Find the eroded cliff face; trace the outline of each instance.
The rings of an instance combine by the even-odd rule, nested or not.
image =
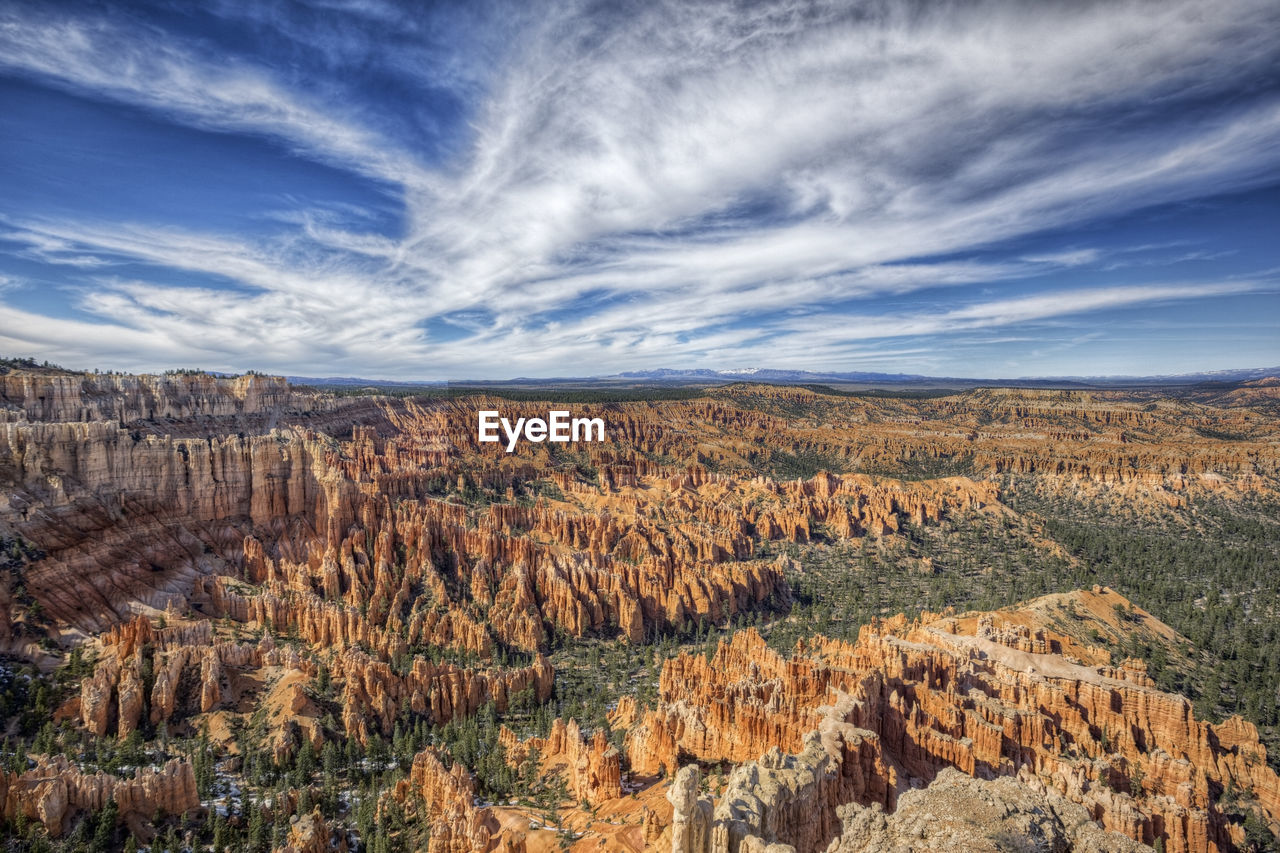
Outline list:
[[[76,769],[65,757],[39,757],[34,767],[20,774],[0,771],[0,817],[12,821],[19,815],[42,824],[52,837],[59,837],[77,814],[100,811],[111,799],[118,805],[121,821],[135,815],[149,820],[157,811],[179,816],[200,806],[193,769],[188,761],[173,759],[158,769],[140,767],[130,779],[100,772],[89,774]]]
[[[500,742],[505,750],[506,761],[514,768],[519,768],[527,762],[536,758],[542,773],[564,773],[568,790],[574,800],[596,805],[622,796],[621,771],[621,755],[602,730],[598,730],[589,738],[583,734],[577,722],[571,719],[568,724],[556,717],[547,738],[535,737],[522,741],[504,725],[500,733]]]
[[[460,763],[447,770],[433,749],[428,748],[415,756],[409,778],[401,781],[387,796],[404,809],[411,820],[423,821],[430,829],[427,851],[431,853],[468,853],[492,849],[492,839],[500,827],[491,809],[474,806],[474,785],[466,769]]]
[[[83,645],[96,662],[64,711],[92,736],[126,736],[164,724],[189,736],[211,723],[217,739],[264,707],[279,729],[261,744],[280,763],[305,744],[386,739],[407,716],[440,725],[493,704],[499,713],[551,698],[556,675],[547,653],[579,638],[633,645],[756,613],[784,616],[798,565],[780,553],[850,542],[908,541],[899,533],[963,518],[1009,519],[1001,488],[1059,491],[1151,512],[1212,492],[1230,499],[1275,487],[1280,461],[1268,386],[1230,400],[1148,400],[1097,392],[977,391],[929,400],[849,398],[754,385],[714,390],[703,400],[575,406],[607,421],[609,442],[570,448],[528,443],[516,453],[475,441],[475,411],[496,408],[511,418],[545,416],[546,405],[478,397],[466,400],[342,399],[300,392],[268,378],[0,375],[0,534],[31,549],[0,582],[0,651],[42,661],[60,646]],[[504,732],[508,760],[518,766],[536,749],[543,773],[563,774],[572,798],[606,817],[582,835],[627,850],[644,841],[681,850],[843,849],[978,844],[977,827],[932,820],[937,810],[1005,803],[1011,833],[1023,808],[1038,811],[1034,830],[1078,849],[1119,849],[1160,839],[1168,852],[1222,850],[1240,833],[1218,806],[1225,789],[1250,792],[1267,823],[1279,827],[1280,791],[1250,724],[1196,721],[1187,700],[1155,690],[1140,661],[1116,661],[1084,631],[1051,630],[1047,611],[1078,607],[1092,619],[1127,603],[1105,589],[1008,611],[880,621],[850,644],[813,637],[785,659],[748,630],[707,658],[684,653],[663,666],[656,707],[622,697],[609,722],[628,736],[624,755],[600,732],[557,719],[548,737],[523,742]],[[469,771],[428,748],[386,799],[432,827],[431,850],[515,849],[547,829],[512,829],[511,813],[478,805]],[[104,796],[178,812],[192,808],[183,762],[163,767],[174,793],[143,793],[161,782],[86,776],[58,758],[4,782],[4,808],[61,829]],[[344,836],[312,814],[291,826],[288,847],[315,850]],[[726,762],[725,788],[704,795],[684,764]],[[1155,642],[1172,634],[1139,611],[1135,624],[1103,626],[1114,637],[1142,629]],[[849,470],[904,471],[914,479],[813,471],[812,458]],[[664,793],[651,780],[660,772],[676,782]]]
[[[1196,720],[1187,699],[1156,690],[1142,669],[1075,663],[1056,652],[1068,638],[1010,623],[993,614],[979,620],[936,615],[911,624],[900,618],[865,628],[855,644],[816,639],[799,645],[790,659],[772,652],[752,630],[719,647],[712,659],[682,654],[663,669],[659,705],[643,715],[628,741],[631,767],[641,774],[665,769],[672,776],[685,761],[739,763],[715,812],[706,850],[741,850],[751,836],[805,850],[821,849],[843,832],[838,806],[850,802],[894,813],[907,789],[930,783],[946,767],[980,779],[1018,778],[1040,791],[1079,805],[1107,830],[1148,845],[1160,840],[1168,851],[1226,850],[1240,839],[1217,803],[1225,789],[1248,790],[1271,827],[1280,826],[1280,779],[1269,769],[1255,727],[1235,717],[1218,726]]]
[[[163,611],[171,602],[184,608],[199,578],[235,564],[247,531],[311,530],[332,520],[337,524],[355,490],[325,469],[326,444],[313,435],[295,432],[201,440],[137,436],[114,423],[0,423],[0,474],[7,488],[0,492],[0,516],[14,533],[38,545],[47,557],[27,569],[26,584],[53,621],[84,634],[100,632],[127,617],[139,605]]]
[[[205,374],[130,375],[18,370],[0,374],[0,419],[51,422],[112,421],[122,425],[138,421],[201,418],[224,418],[265,413],[312,411],[330,405],[330,399],[294,391],[283,378],[254,375],[226,378]]]
[[[267,377],[29,375],[5,374],[0,443],[0,516],[7,530],[40,547],[46,556],[27,569],[25,583],[55,627],[77,637],[97,633],[140,612],[216,599],[214,615],[293,626],[311,641],[359,643],[386,661],[409,646],[431,644],[486,658],[497,643],[534,653],[556,629],[573,636],[618,631],[635,642],[698,622],[719,623],[747,610],[786,606],[785,566],[756,556],[762,543],[827,541],[894,534],[904,523],[931,524],[950,514],[998,508],[1001,495],[992,482],[959,477],[907,482],[850,474],[781,482],[740,471],[780,448],[873,468],[926,459],[964,459],[978,473],[1034,475],[1042,488],[1105,487],[1115,499],[1178,503],[1195,490],[1248,490],[1276,476],[1280,447],[1265,437],[1268,417],[1246,408],[1188,412],[1189,402],[1142,406],[1101,393],[994,390],[924,401],[833,400],[801,389],[724,390],[708,401],[581,407],[609,422],[610,441],[564,457],[548,445],[527,445],[517,455],[475,440],[476,409],[497,407],[514,418],[546,414],[543,406],[480,397],[466,401],[348,401],[295,391]],[[1254,440],[1204,440],[1194,424],[1225,419]],[[235,575],[250,585],[215,592],[204,579]],[[807,419],[783,419],[770,410],[802,404],[815,410]],[[521,483],[546,481],[544,497],[523,499]],[[494,495],[486,509],[466,505],[467,494]],[[431,606],[417,607],[409,593],[425,587]],[[17,646],[9,629],[0,644]]]

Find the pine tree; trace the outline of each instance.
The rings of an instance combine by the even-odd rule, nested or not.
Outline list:
[[[266,838],[265,830],[266,826],[265,818],[261,805],[255,805],[250,808],[248,821],[247,836],[247,844],[250,851],[257,853],[265,848]]]
[[[116,801],[111,798],[96,816],[96,828],[89,849],[95,853],[104,853],[113,849],[112,842],[119,810]]]

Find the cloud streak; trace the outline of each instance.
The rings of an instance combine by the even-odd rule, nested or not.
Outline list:
[[[383,226],[311,206],[245,212],[275,228],[203,229],[123,218],[34,216],[0,207],[17,255],[77,274],[66,298],[75,320],[6,306],[6,348],[79,351],[88,364],[128,351],[119,339],[140,336],[133,367],[204,360],[209,366],[420,377],[579,373],[661,366],[905,364],[942,358],[943,344],[973,333],[1151,305],[1230,297],[1272,298],[1275,283],[1207,278],[1198,284],[1128,284],[1116,271],[1139,265],[1121,250],[1074,242],[1026,251],[999,246],[1146,208],[1266,185],[1280,166],[1280,95],[1257,84],[1280,59],[1273,34],[1280,18],[1273,3],[1237,0],[1209,16],[1198,3],[1021,4],[659,3],[612,11],[572,3],[448,18],[447,25],[486,30],[457,41],[506,47],[496,54],[443,51],[447,38],[373,40],[370,27],[413,29],[405,11],[389,4],[362,4],[341,36],[262,11],[222,4],[224,18],[251,18],[324,59],[305,84],[262,52],[224,57],[207,38],[169,32],[156,22],[15,8],[0,15],[0,71],[203,130],[273,140],[295,157],[334,166],[375,185],[400,205],[397,223]],[[342,63],[375,62],[379,73],[409,93],[443,86],[468,102],[468,122],[432,124],[439,137],[415,146],[398,116],[413,100],[354,101]],[[876,346],[871,341],[930,337],[936,345]],[[1229,255],[1207,246],[1196,258]]]
[[[287,89],[263,69],[213,56],[195,44],[179,47],[169,44],[163,33],[123,29],[106,21],[22,15],[12,11],[0,18],[0,66],[16,73],[32,76],[72,90],[152,110],[192,126],[224,132],[256,134],[281,142],[304,156],[351,169],[396,186],[411,185],[429,180],[410,153],[396,150],[386,140],[328,106],[310,103],[309,99]]]

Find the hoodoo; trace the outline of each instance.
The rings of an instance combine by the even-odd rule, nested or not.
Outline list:
[[[1256,849],[1280,827],[1271,654],[1275,651],[1252,566],[1277,566],[1275,416],[1236,400],[1197,403],[1200,417],[1234,425],[1231,437],[1198,441],[1149,394],[973,391],[912,401],[760,386],[714,387],[682,401],[582,404],[580,416],[608,420],[608,442],[491,442],[473,432],[475,411],[502,411],[512,425],[546,414],[548,404],[477,397],[330,396],[262,378],[96,376],[23,369],[0,376],[1,695],[6,707],[0,814],[10,835],[61,843],[96,833],[119,844],[243,843],[247,849],[612,850],[740,851],[1005,850],[1030,840],[1048,850],[1193,852]]]

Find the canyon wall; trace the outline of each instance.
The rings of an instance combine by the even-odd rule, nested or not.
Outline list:
[[[0,420],[56,422],[110,421],[123,425],[137,421],[180,420],[195,418],[231,418],[235,416],[287,412],[298,413],[331,407],[333,398],[295,391],[282,377],[251,375],[235,377],[219,377],[204,373],[154,375],[92,374],[19,370],[0,374]]]
[[[1106,829],[1147,845],[1159,839],[1169,853],[1231,849],[1240,830],[1227,821],[1217,801],[1226,788],[1251,792],[1266,823],[1280,828],[1280,785],[1253,726],[1235,717],[1219,725],[1197,721],[1187,699],[1155,690],[1143,670],[1071,663],[1059,655],[1025,650],[1035,642],[1031,630],[1012,626],[964,633],[965,619],[929,617],[913,624],[899,619],[864,628],[856,644],[817,639],[799,645],[790,659],[774,653],[753,631],[741,632],[710,659],[684,654],[664,666],[658,706],[645,712],[628,740],[631,767],[638,773],[677,772],[682,763],[729,761],[740,765],[728,785],[747,805],[718,810],[709,837],[714,849],[737,850],[750,834],[814,851],[841,834],[838,806],[852,802],[893,812],[905,790],[929,783],[947,766],[982,780],[1017,776],[1080,806]],[[772,792],[764,805],[752,805],[746,791],[759,787]],[[714,846],[719,833],[727,838],[727,846]]]
[[[506,760],[514,769],[537,756],[542,772],[564,773],[568,790],[574,800],[596,805],[622,796],[621,773],[621,755],[602,730],[598,730],[589,738],[583,734],[577,722],[571,719],[568,724],[556,717],[546,738],[535,737],[521,741],[505,725],[501,728],[499,741],[505,749]]]
[[[545,416],[547,404],[496,399],[347,399],[304,391],[267,377],[77,375],[16,370],[0,376],[0,535],[20,552],[0,582],[0,651],[47,663],[57,650],[82,644],[95,662],[65,711],[93,736],[125,736],[164,724],[191,733],[212,719],[246,719],[260,700],[299,725],[262,745],[283,763],[302,739],[323,746],[320,704],[331,703],[331,729],[362,743],[391,735],[407,711],[439,725],[493,703],[499,712],[553,697],[552,649],[575,637],[638,644],[755,614],[785,619],[799,548],[889,537],[962,518],[1010,518],[1000,490],[1029,488],[1119,502],[1139,513],[1214,495],[1231,501],[1275,488],[1280,453],[1268,386],[1213,403],[1083,391],[980,390],[923,400],[856,398],[797,389],[731,385],[690,401],[576,405],[581,414],[605,418],[609,441],[569,449],[530,443],[515,453],[475,441],[475,411],[496,408],[510,418]],[[740,631],[709,658],[686,652],[663,665],[654,707],[624,696],[609,719],[628,736],[624,758],[603,733],[556,719],[548,737],[522,742],[503,730],[508,759],[518,765],[536,750],[543,772],[563,774],[574,800],[613,810],[636,778],[669,777],[667,824],[645,804],[643,838],[682,851],[857,848],[915,830],[962,839],[973,827],[930,824],[931,803],[1008,802],[1053,813],[1037,830],[1072,847],[1122,850],[1159,840],[1168,852],[1227,850],[1242,832],[1221,807],[1224,791],[1248,791],[1263,822],[1280,828],[1280,788],[1250,723],[1197,721],[1186,699],[1157,691],[1138,660],[1114,664],[1103,650],[1035,624],[1035,607],[1012,614],[932,615],[874,623],[852,644],[813,637],[782,657],[752,631]],[[123,809],[190,811],[189,764],[176,762],[127,780],[80,772],[63,759],[42,759],[34,770],[3,777],[2,808],[57,829],[113,796]],[[410,775],[383,798],[430,825],[432,851],[487,849],[507,844],[496,809],[478,806],[468,771],[428,748],[414,758]],[[302,814],[288,835],[292,850],[339,843],[323,820]],[[689,762],[734,764],[719,795],[703,794]]]
[[[166,814],[179,815],[200,807],[195,778],[190,762],[174,758],[160,768],[139,768],[132,777],[124,778],[102,772],[86,773],[76,768],[62,756],[38,758],[34,767],[20,774],[0,770],[0,817],[11,821],[22,815],[28,820],[40,822],[53,838],[60,836],[77,813],[100,811],[109,801],[114,800],[118,807],[120,820],[136,815],[148,820],[158,811]]]

